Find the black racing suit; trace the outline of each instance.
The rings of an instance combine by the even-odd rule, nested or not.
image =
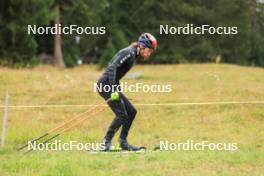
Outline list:
[[[105,71],[97,83],[98,87],[108,86],[112,87],[111,91],[107,91],[103,89],[99,90],[99,87],[98,90],[99,94],[106,100],[110,98],[112,92],[120,90],[116,87],[119,86],[119,80],[130,70],[139,54],[138,53],[138,48],[128,47],[121,50],[112,58],[107,67]],[[115,117],[109,127],[105,137],[106,140],[111,141],[116,131],[122,126],[122,129],[120,135],[120,139],[126,140],[129,130],[136,115],[137,111],[131,103],[125,96],[123,93],[119,92],[120,98],[118,101],[108,101],[109,106],[115,114]]]

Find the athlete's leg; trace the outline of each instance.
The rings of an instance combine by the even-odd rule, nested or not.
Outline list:
[[[127,137],[131,126],[134,120],[137,113],[137,111],[130,101],[123,95],[125,94],[120,93],[122,99],[126,110],[127,112],[127,119],[124,123],[122,127],[121,133],[120,134],[120,138],[124,140],[126,140]]]

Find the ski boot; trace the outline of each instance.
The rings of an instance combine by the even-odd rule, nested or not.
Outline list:
[[[111,149],[111,141],[104,138],[102,144],[102,149],[100,150],[105,151],[110,151]]]
[[[133,151],[138,151],[143,149],[147,149],[144,147],[136,147],[129,144],[128,144],[127,140],[121,139],[119,139],[119,143],[122,150]]]

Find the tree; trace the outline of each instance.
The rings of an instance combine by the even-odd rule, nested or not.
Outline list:
[[[80,58],[89,55],[94,48],[98,48],[98,52],[101,56],[99,63],[102,68],[111,58],[113,53],[126,46],[130,43],[136,41],[139,35],[144,32],[149,32],[154,34],[158,41],[158,49],[148,62],[151,63],[170,63],[193,62],[210,62],[217,56],[221,56],[223,62],[247,65],[253,65],[264,66],[264,54],[263,50],[264,42],[264,5],[263,1],[257,0],[173,0],[150,0],[146,1],[138,0],[131,1],[115,0],[23,0],[15,1],[5,0],[0,0],[0,64],[5,65],[19,65],[23,66],[36,64],[38,60],[36,58],[38,54],[43,53],[54,54],[54,63],[58,66],[74,66]],[[62,24],[62,26],[68,26],[74,24],[84,27],[89,26],[106,26],[106,35],[78,35],[81,39],[78,46],[75,42],[76,35],[27,35],[27,24],[35,24],[41,26],[50,26],[56,24]],[[193,34],[187,35],[159,35],[159,25],[167,25],[176,27],[181,26],[185,26],[192,23],[195,26],[200,26],[205,24],[216,27],[221,26],[237,26],[239,33],[236,35],[221,35],[213,34],[197,35]]]
[[[37,64],[38,60],[36,59],[37,49],[38,45],[36,41],[36,35],[28,34],[27,27],[28,29],[28,25],[48,25],[53,16],[49,9],[50,9],[53,3],[53,0],[48,0],[44,1],[40,0],[23,0],[15,1],[5,0],[1,0],[0,4],[0,59],[1,57],[0,63],[1,65],[16,66],[25,66]]]
[[[61,34],[56,33],[54,37],[54,64],[57,66],[61,67],[65,67],[64,61],[63,60],[63,56],[61,46]],[[60,23],[61,25],[60,18],[60,6],[58,2],[56,2],[54,10],[55,12],[55,25],[57,25],[57,29],[60,29],[59,28]],[[60,30],[56,30],[58,31]]]

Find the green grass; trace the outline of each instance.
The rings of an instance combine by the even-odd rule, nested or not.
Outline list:
[[[175,143],[184,142],[189,139],[198,142],[205,140],[212,142],[238,142],[239,151],[169,151],[140,154],[136,153],[124,154],[115,153],[103,154],[94,154],[78,151],[50,152],[33,152],[27,155],[18,152],[14,149],[28,140],[37,136],[79,113],[85,111],[88,107],[46,108],[10,108],[6,144],[6,148],[0,151],[0,176],[19,175],[45,175],[141,175],[244,175],[264,175],[264,104],[236,104],[234,105],[203,105],[169,106],[137,106],[138,112],[128,140],[135,145],[144,145],[151,149],[162,140],[167,140]],[[172,93],[125,93],[128,97],[133,99],[133,103],[209,102],[222,101],[264,101],[264,70],[259,68],[235,66],[236,65],[194,64],[192,65],[173,65],[135,66],[130,72],[143,72],[143,76],[136,80],[125,79],[129,83],[141,82],[147,84],[172,84]],[[0,90],[1,104],[3,104],[5,90],[8,89],[10,94],[10,105],[63,104],[96,104],[102,102],[102,98],[93,92],[93,84],[102,73],[96,70],[94,66],[84,66],[71,69],[60,69],[43,66],[32,69],[20,69],[16,70],[4,68],[0,68]],[[60,139],[65,142],[72,140],[83,142],[100,142],[113,116],[112,111],[108,110],[62,136]],[[112,142],[117,142],[117,136]],[[0,114],[4,114],[1,108]]]

